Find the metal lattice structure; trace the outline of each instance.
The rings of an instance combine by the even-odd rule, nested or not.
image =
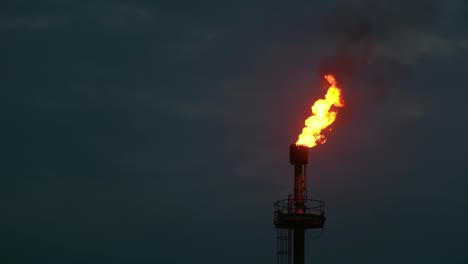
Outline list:
[[[317,200],[311,200],[307,199],[307,179],[306,166],[308,162],[308,148],[294,145],[290,145],[290,161],[294,166],[294,197],[288,196],[288,199],[280,200],[274,203],[274,223],[277,230],[277,264],[304,264],[305,260],[305,241],[304,232],[309,229],[323,228],[325,220],[324,206],[324,202]]]
[[[292,264],[292,253],[291,255],[292,247],[292,231],[288,229],[281,228],[277,228],[277,263],[280,264]]]

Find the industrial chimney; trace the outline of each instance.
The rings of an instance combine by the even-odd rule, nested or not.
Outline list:
[[[325,220],[324,211],[324,202],[317,200],[307,200],[307,179],[308,147],[292,144],[290,147],[290,162],[294,167],[294,196],[289,195],[287,199],[280,200],[274,203],[275,210],[274,213],[274,223],[277,230],[277,264],[305,264],[305,238],[304,234],[307,229],[323,228]]]

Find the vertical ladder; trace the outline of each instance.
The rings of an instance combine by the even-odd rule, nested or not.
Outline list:
[[[278,228],[277,229],[277,264],[292,264],[291,252],[292,250],[292,231],[288,229]]]

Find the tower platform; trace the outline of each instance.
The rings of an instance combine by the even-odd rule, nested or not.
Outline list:
[[[304,229],[323,228],[326,218],[324,214],[324,202],[317,200],[304,200],[304,205],[300,207],[301,213],[297,213],[297,209],[294,205],[292,199],[283,199],[285,200],[280,200],[275,203],[274,222],[276,228],[289,229]]]

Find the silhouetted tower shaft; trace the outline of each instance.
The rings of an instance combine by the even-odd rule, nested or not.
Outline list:
[[[304,171],[306,171],[302,167],[306,165],[298,164],[294,164],[294,191],[295,213],[298,214],[304,214],[304,192],[303,194],[304,188]],[[293,256],[294,264],[304,264],[305,259],[304,257],[305,253],[305,249],[304,228],[294,228],[293,233],[294,249]]]
[[[278,264],[291,264],[292,259],[294,264],[305,264],[305,230],[317,228],[322,228],[325,221],[323,208],[324,204],[322,201],[307,199],[307,175],[306,171],[308,160],[308,154],[309,148],[302,146],[293,145],[290,145],[290,162],[294,167],[294,197],[289,196],[288,199],[280,200],[275,203],[275,217],[274,222],[278,231],[277,242],[277,246]]]
[[[295,212],[298,214],[303,214],[304,212],[304,201],[305,195],[304,190],[305,192],[304,183],[305,183],[304,174],[305,168],[302,168],[306,165],[298,164],[294,164],[294,192]]]
[[[308,162],[308,148],[294,145],[290,145],[290,162],[294,167],[294,201],[295,213],[300,215],[304,214],[304,202],[306,194],[305,177],[306,166]],[[305,247],[304,228],[298,227],[293,228],[293,256],[294,264],[304,264],[305,256]]]
[[[294,241],[294,245],[293,250],[294,248],[293,256],[294,264],[304,264],[305,262],[305,246],[304,229],[302,228],[296,228],[293,233]]]

